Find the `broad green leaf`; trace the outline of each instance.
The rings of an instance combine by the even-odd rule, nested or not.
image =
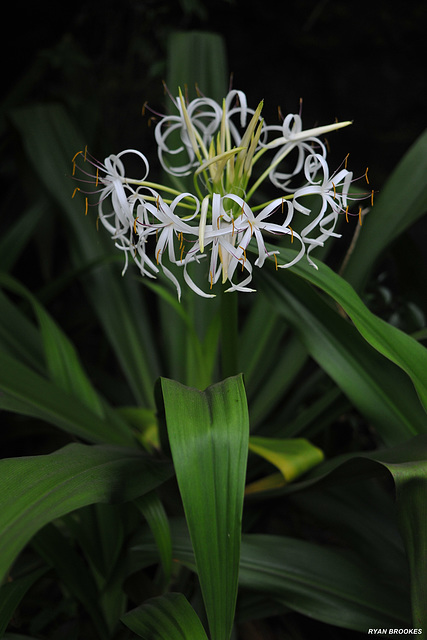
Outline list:
[[[183,32],[172,32],[169,38],[168,47],[168,67],[167,82],[168,88],[174,96],[178,96],[178,88],[186,89],[190,100],[196,96],[196,84],[203,94],[221,103],[227,92],[228,72],[224,39],[218,34],[205,31],[185,31]]]
[[[335,386],[332,389],[324,391],[319,398],[311,402],[309,406],[305,407],[294,416],[294,406],[290,401],[286,403],[279,415],[278,420],[286,422],[279,431],[274,432],[283,437],[296,437],[304,434],[306,437],[311,438],[323,432],[333,423],[345,414],[351,410],[351,402],[344,396],[339,388]],[[285,420],[282,416],[286,416]]]
[[[123,547],[125,536],[126,509],[120,504],[107,504],[98,502],[80,509],[76,512],[63,516],[61,521],[72,535],[83,552],[89,565],[93,568],[97,580],[101,580],[105,583],[110,576],[117,571],[117,566]]]
[[[249,400],[251,420],[251,425],[255,426],[262,422],[269,413],[279,404],[283,404],[287,392],[294,384],[297,377],[309,359],[308,351],[297,336],[291,334],[281,343],[275,345],[273,340],[272,348],[266,347],[269,352],[264,354],[267,362],[272,358],[267,372],[261,364],[257,373],[258,382]],[[277,357],[277,351],[280,347],[280,358]],[[259,372],[264,374],[259,378]],[[253,335],[259,335],[260,331]],[[282,332],[278,331],[279,337]]]
[[[422,403],[427,411],[427,349],[410,336],[373,314],[364,303],[352,287],[340,276],[323,263],[318,263],[316,270],[303,260],[292,268],[295,274],[318,287],[326,293],[341,306],[365,340],[383,355],[404,370],[412,380]]]
[[[342,481],[314,484],[308,489],[292,493],[286,496],[290,511],[294,512],[310,522],[312,529],[327,531],[336,541],[339,546],[348,548],[388,582],[400,582],[408,594],[409,590],[409,569],[402,538],[398,530],[394,497],[385,484],[379,482],[374,478],[352,482],[350,477],[348,482]]]
[[[295,611],[326,623],[345,628],[363,631],[371,627],[397,627],[408,626],[411,618],[408,603],[402,596],[398,589],[385,589],[380,575],[373,575],[369,567],[343,551],[301,540],[279,536],[250,534],[243,537],[240,576],[240,585],[248,589],[267,594]]]
[[[75,599],[79,601],[90,616],[101,638],[108,639],[108,630],[98,600],[99,596],[97,587],[90,571],[78,552],[70,543],[68,538],[63,534],[54,525],[50,524],[37,533],[32,540],[32,546],[45,561],[55,572],[58,578],[72,594]]]
[[[123,623],[139,636],[147,640],[209,640],[197,615],[183,594],[172,592],[156,598],[152,598],[139,607],[123,615],[121,619]]]
[[[342,278],[322,263],[317,270],[304,269],[306,279],[322,289],[336,301],[349,316],[360,333],[374,348],[405,371],[412,380],[422,403],[427,411],[427,349],[415,339],[370,312],[353,288]]]
[[[278,535],[243,534],[242,538],[239,579],[239,586],[247,591],[268,597],[274,602],[278,601],[290,609],[306,615],[310,618],[341,627],[361,631],[374,626],[408,626],[410,622],[410,604],[405,581],[384,582],[380,571],[374,573],[370,565],[348,550]],[[192,570],[196,570],[195,561],[187,528],[182,520],[172,520],[171,525],[174,557]],[[150,538],[141,536],[134,548],[135,560],[155,551],[155,542]],[[279,496],[285,489],[276,491]],[[296,488],[293,484],[288,487]]]
[[[102,419],[78,399],[34,371],[0,349],[0,388],[3,392],[0,396],[0,408],[27,415],[44,420],[72,434],[89,442],[119,444],[127,446],[136,446],[136,440],[128,425],[121,420],[111,410],[107,419]]]
[[[126,525],[128,521],[129,505],[125,504],[107,504],[98,502],[87,506],[61,518],[61,523],[74,538],[75,542],[83,553],[97,586],[97,610],[102,612],[103,628],[107,627],[107,636],[110,637],[117,625],[118,620],[126,608],[126,596],[123,589],[124,569],[123,554],[127,532]],[[79,580],[85,579],[80,575]]]
[[[49,455],[0,460],[0,579],[3,579],[16,557],[33,535],[49,522],[81,507],[99,502],[123,502],[132,500],[155,488],[171,476],[172,470],[167,462],[153,459],[137,451],[109,446],[90,446],[79,444],[71,444]]]
[[[239,363],[242,371],[244,371],[246,392],[249,400],[253,387],[254,392],[275,360],[275,349],[286,330],[280,316],[272,311],[270,305],[266,305],[261,296],[254,296],[244,314],[244,319],[239,335]],[[258,339],[254,341],[254,334]]]
[[[413,339],[375,316],[365,307],[351,286],[321,263],[318,270],[299,264],[294,267],[295,273],[271,273],[267,270],[263,275],[262,290],[268,294],[268,300],[295,330],[310,353],[357,407],[377,426],[386,442],[392,444],[427,430],[426,414],[418,399],[410,381],[403,371],[410,375],[422,400],[427,403],[427,384],[424,372],[427,368],[426,350]],[[321,288],[337,301],[354,322],[354,327],[339,314],[314,290],[303,280],[307,280]]]
[[[393,477],[397,491],[398,514],[401,532],[404,539],[410,567],[411,579],[411,596],[414,626],[427,629],[427,548],[426,503],[427,481],[427,451],[425,451],[424,458],[418,463],[412,464],[384,463]]]
[[[46,201],[37,202],[15,220],[9,229],[4,233],[0,239],[0,269],[7,271],[12,268],[20,256],[35,230],[43,214],[46,207]]]
[[[35,584],[38,579],[46,573],[47,569],[44,567],[35,570],[27,575],[20,577],[15,580],[6,583],[0,587],[0,637],[4,638],[4,633],[17,607],[29,589]]]
[[[249,450],[264,458],[279,469],[285,483],[291,482],[297,478],[322,462],[324,458],[323,452],[304,438],[286,439],[268,438],[251,436],[249,440]]]
[[[198,574],[210,628],[212,640],[229,640],[233,623],[237,592],[243,500],[248,448],[249,424],[246,400],[242,376],[236,376],[212,386],[201,392],[167,379],[161,379],[161,384],[166,422],[175,471],[194,550]]]
[[[427,435],[419,435],[404,443],[392,448],[374,452],[343,456],[329,461],[313,470],[308,479],[276,491],[276,496],[282,492],[299,491],[318,484],[348,480],[353,481],[358,478],[373,477],[384,477],[384,474],[392,478],[396,489],[396,498],[398,522],[408,559],[411,578],[411,595],[414,626],[427,628],[427,610],[425,606],[427,595],[426,579],[427,573],[427,520],[425,516],[425,498],[427,490]]]
[[[101,401],[86,374],[83,368],[75,348],[53,319],[33,295],[21,284],[6,274],[0,273],[0,285],[8,288],[30,302],[37,317],[43,341],[46,364],[50,377],[57,385],[65,391],[75,396],[85,404],[95,413],[102,417],[104,412]]]
[[[415,142],[393,172],[375,202],[374,206],[364,220],[360,234],[343,271],[344,278],[358,290],[362,289],[375,264],[385,249],[416,221],[427,212],[427,184],[425,178],[427,171],[427,129]]]
[[[163,505],[155,491],[152,491],[142,496],[135,501],[138,508],[143,514],[149,525],[157,544],[164,574],[163,582],[166,586],[170,581],[172,568],[172,546],[171,535],[167,515]]]
[[[44,364],[44,355],[40,333],[34,325],[20,309],[11,301],[7,295],[0,291],[0,343],[3,349],[13,356],[16,356],[22,362],[43,375],[46,371]]]
[[[66,234],[76,270],[117,253],[114,244],[103,230],[97,232],[94,217],[84,215],[84,200],[71,197],[75,186],[72,177],[72,157],[86,145],[82,135],[63,106],[57,104],[41,104],[14,110],[11,114],[11,119],[22,139],[25,152],[42,185],[62,215],[58,216],[58,225],[66,225]],[[147,407],[154,407],[153,386],[158,374],[158,362],[151,330],[150,317],[141,295],[141,286],[129,273],[127,278],[121,278],[121,268],[105,263],[82,278],[82,284],[86,291],[88,301],[92,306],[124,372],[129,386],[138,402]]]

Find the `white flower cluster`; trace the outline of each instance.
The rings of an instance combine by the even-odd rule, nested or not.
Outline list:
[[[334,230],[339,214],[348,214],[349,189],[353,176],[345,167],[331,175],[326,161],[327,149],[319,136],[351,123],[345,122],[303,131],[300,115],[286,115],[281,125],[268,126],[261,117],[262,103],[255,110],[248,108],[245,93],[231,90],[221,105],[209,98],[200,97],[186,104],[181,92],[174,102],[178,114],[162,117],[154,128],[160,164],[177,182],[185,176],[193,175],[194,193],[150,182],[148,160],[140,151],[128,150],[109,156],[101,164],[82,151],[73,158],[73,174],[77,168],[97,185],[99,219],[111,235],[117,248],[124,252],[126,271],[129,253],[143,276],[156,277],[160,269],[174,284],[180,298],[181,286],[178,274],[180,266],[186,284],[200,296],[213,297],[212,289],[218,281],[229,282],[228,291],[250,292],[253,266],[261,267],[270,256],[278,268],[290,267],[305,255],[311,264],[310,252],[331,236],[339,237]],[[281,249],[267,250],[265,236],[286,237],[296,251],[294,259],[284,264],[276,259]],[[258,188],[268,178],[279,192],[279,196],[263,204],[249,204]],[[207,291],[202,290],[190,275],[191,265],[207,258]],[[133,180],[125,174],[124,155],[135,155],[142,162],[142,177]],[[307,206],[308,196],[317,198],[316,212]],[[299,186],[293,189],[292,181],[299,176]],[[77,163],[77,157],[84,158],[83,166]],[[253,171],[262,167],[255,180]],[[268,152],[273,157],[266,162]]]

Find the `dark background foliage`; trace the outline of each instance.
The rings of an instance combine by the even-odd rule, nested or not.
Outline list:
[[[13,105],[33,100],[60,100],[66,102],[81,119],[88,136],[95,140],[100,131],[107,153],[129,146],[140,148],[152,146],[152,140],[140,115],[145,99],[159,108],[164,104],[162,81],[164,77],[168,35],[173,29],[214,31],[224,35],[234,86],[247,92],[251,105],[265,98],[265,115],[270,120],[276,117],[278,104],[284,112],[297,112],[302,97],[305,126],[328,123],[335,118],[354,120],[354,126],[333,139],[333,150],[338,163],[350,150],[356,175],[368,166],[378,189],[404,153],[424,128],[427,103],[427,81],[425,71],[425,29],[427,25],[427,6],[422,0],[405,3],[383,0],[360,0],[356,4],[334,0],[302,0],[278,3],[274,0],[126,0],[119,2],[108,2],[34,3],[24,8],[19,4],[11,7],[11,40],[3,37],[4,55],[3,87]]]

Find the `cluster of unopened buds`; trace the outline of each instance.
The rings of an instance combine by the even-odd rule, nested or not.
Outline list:
[[[140,151],[128,149],[107,157],[102,164],[85,151],[79,151],[73,159],[73,175],[85,183],[93,182],[99,219],[125,257],[124,273],[128,267],[129,253],[143,276],[156,277],[160,269],[175,286],[180,299],[182,280],[200,296],[214,297],[213,288],[217,282],[228,283],[227,291],[251,292],[253,266],[262,267],[267,259],[273,260],[277,269],[291,267],[304,256],[315,267],[310,255],[313,249],[324,244],[329,237],[339,237],[335,230],[339,215],[358,215],[361,223],[361,208],[357,214],[349,212],[350,201],[362,198],[349,192],[354,176],[347,168],[347,158],[339,169],[331,174],[326,160],[327,148],[321,136],[350,124],[346,121],[304,130],[300,114],[289,114],[277,125],[267,125],[261,116],[262,102],[255,110],[248,107],[245,93],[232,89],[221,104],[203,95],[189,102],[182,94],[172,101],[178,113],[162,116],[157,122],[154,133],[161,167],[173,177],[176,188],[149,181],[149,162]],[[129,155],[135,156],[141,164],[142,177],[135,179],[126,175],[124,160]],[[278,191],[278,197],[260,204],[258,190],[267,178]],[[202,289],[191,274],[194,264],[205,261],[206,287]],[[178,186],[185,176],[193,176],[192,192]],[[284,262],[279,250],[286,247],[293,250],[291,259]],[[87,212],[89,204],[87,191],[78,186],[73,193],[80,191],[85,195]],[[266,245],[267,239],[277,244]]]

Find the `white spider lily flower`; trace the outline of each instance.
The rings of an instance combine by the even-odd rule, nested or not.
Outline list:
[[[142,160],[144,168],[144,175],[137,180],[132,181],[137,183],[143,181],[147,178],[149,171],[149,164],[145,156],[138,151],[129,149],[123,151],[116,155],[110,155],[105,159],[103,164],[91,161],[97,170],[96,177],[96,186],[99,186],[98,218],[110,234],[117,248],[125,253],[125,262],[122,272],[123,276],[128,266],[128,253],[132,252],[142,274],[150,277],[154,277],[145,267],[145,263],[155,272],[159,271],[141,248],[136,246],[134,238],[135,234],[134,222],[135,216],[134,210],[137,201],[135,197],[136,192],[126,176],[125,168],[121,158],[127,154],[135,155]],[[107,214],[104,210],[105,205],[111,196],[111,209]],[[135,257],[137,252],[140,258]]]
[[[194,167],[198,167],[202,154],[206,159],[208,150],[212,138],[221,123],[221,106],[212,99],[202,98],[194,100],[186,107],[181,93],[174,103],[178,111],[178,115],[166,115],[156,125],[154,134],[158,147],[158,155],[161,165],[167,172],[177,176],[189,175]],[[176,156],[175,160],[171,159],[172,164],[166,161],[166,156]]]
[[[125,154],[135,155],[142,160],[144,168],[144,174],[140,181],[144,181],[147,177],[149,172],[149,162],[141,152],[129,149],[123,151],[116,155],[110,155],[101,163],[88,156],[87,151],[77,153],[73,159],[73,176],[77,167],[76,160],[77,156],[83,156],[84,162],[88,162],[93,168],[90,172],[80,166],[78,167],[80,172],[84,177],[78,179],[80,183],[95,184],[95,189],[89,193],[99,193],[98,208],[98,216],[102,223],[110,232],[118,235],[122,232],[127,233],[130,224],[133,224],[133,208],[129,198],[136,192],[126,176],[124,164],[121,159]],[[112,211],[105,213],[103,208],[110,195],[111,197]],[[88,193],[77,187],[73,194],[77,191]]]
[[[134,191],[130,184],[126,174],[124,165],[121,159],[125,154],[135,155],[142,160],[145,170],[144,175],[135,182],[143,182],[147,177],[149,173],[149,164],[147,159],[141,152],[131,149],[127,149],[115,155],[110,155],[104,161],[104,166],[105,175],[99,176],[99,182],[105,186],[101,192],[101,201],[111,195],[113,207],[118,215],[127,209],[127,199],[126,190]]]
[[[215,156],[230,150],[235,146],[239,147],[243,136],[239,130],[244,129],[248,117],[254,114],[255,110],[248,108],[245,94],[241,91],[233,90],[227,94],[221,105],[214,100],[206,97],[199,97],[186,104],[181,92],[174,102],[179,114],[164,116],[155,127],[155,137],[158,147],[158,155],[161,165],[167,172],[177,176],[183,176],[191,174],[193,169],[211,158],[210,150],[218,141],[218,149]],[[238,127],[234,121],[234,118],[238,119]],[[176,156],[170,158],[167,162],[168,156]]]
[[[272,132],[278,132],[282,134],[270,141],[261,141],[262,154],[265,150],[277,150],[268,168],[256,185],[268,175],[273,185],[289,193],[295,190],[290,185],[292,179],[302,171],[306,157],[313,154],[320,155],[326,158],[327,152],[325,144],[320,140],[319,136],[350,125],[352,121],[337,122],[329,125],[303,130],[301,116],[297,114],[288,114],[284,119],[282,125],[275,125],[265,126],[264,131],[266,137]],[[283,162],[294,150],[297,156],[292,168],[285,171],[278,169]]]
[[[350,125],[351,121],[336,122],[332,124],[317,127],[305,130],[302,127],[302,117],[298,114],[288,114],[284,119],[282,125],[271,125],[265,127],[265,133],[272,131],[279,131],[282,135],[269,142],[264,144],[270,148],[274,148],[292,142],[296,143],[304,140],[313,139],[317,139],[322,135]]]
[[[215,192],[212,196],[212,205],[211,224],[205,226],[203,241],[203,248],[210,246],[210,256],[208,278],[210,290],[221,279],[223,284],[228,280],[231,284],[230,290],[255,291],[247,287],[252,278],[252,266],[246,258],[245,250],[240,245],[239,240],[242,234],[238,232],[229,208],[224,207],[225,198]],[[214,294],[206,293],[196,285],[188,272],[189,261],[196,260],[200,257],[201,246],[199,240],[186,256],[184,267],[184,278],[189,287],[199,295],[206,298],[214,297]],[[237,268],[248,272],[247,277],[237,284],[232,281]]]
[[[310,263],[315,266],[309,256],[312,249],[316,246],[323,246],[325,240],[330,237],[342,237],[334,231],[339,215],[346,212],[349,194],[349,188],[353,177],[353,173],[343,168],[335,174],[329,175],[329,167],[324,157],[318,154],[314,154],[306,158],[304,169],[307,185],[297,190],[293,197],[294,209],[308,216],[312,212],[300,202],[304,197],[316,195],[320,197],[321,201],[319,212],[314,218],[301,232],[301,236],[305,244],[309,245],[307,251],[307,257]],[[314,238],[308,236],[316,227],[320,228],[321,234]]]
[[[204,251],[204,239],[206,227],[207,215],[209,204],[209,196],[205,196],[202,202],[201,207],[201,211],[199,227],[199,234],[198,232],[199,240],[200,252],[203,253]]]
[[[297,255],[291,262],[279,265],[275,257],[276,268],[286,268],[291,266],[300,260],[303,256],[305,252],[305,246],[303,240],[299,234],[292,229],[291,224],[294,214],[294,208],[292,202],[283,198],[278,198],[268,204],[255,216],[253,212],[247,203],[240,198],[231,195],[226,197],[234,200],[241,208],[241,213],[239,217],[235,222],[236,227],[242,235],[239,245],[246,250],[252,238],[255,237],[258,251],[258,257],[254,264],[261,268],[264,264],[266,258],[279,254],[281,250],[276,250],[272,252],[267,251],[263,233],[268,233],[277,236],[290,236],[292,244],[296,240],[300,241],[301,247]],[[277,214],[284,219],[280,224],[267,221],[273,214]]]
[[[198,227],[189,223],[199,215],[200,204],[197,198],[189,193],[181,193],[168,205],[159,194],[150,188],[150,193],[155,199],[155,203],[143,200],[138,210],[139,216],[134,223],[138,230],[143,229],[139,235],[139,243],[145,243],[150,236],[156,236],[156,241],[154,252],[156,265],[160,265],[166,277],[176,286],[179,300],[181,296],[181,287],[175,275],[163,264],[163,255],[167,253],[169,262],[173,265],[183,266],[184,260],[184,254],[186,247],[186,242],[194,243],[198,235]],[[195,209],[193,214],[183,219],[174,212],[182,201],[190,199],[195,202]],[[179,253],[179,258],[176,254],[177,249]]]
[[[160,166],[175,177],[193,175],[194,194],[148,181],[149,163],[141,152],[129,149],[108,157],[101,164],[80,151],[73,159],[73,175],[77,167],[76,156],[83,156],[96,170],[96,175],[81,167],[81,183],[95,183],[99,219],[125,257],[124,273],[131,257],[142,275],[154,278],[161,272],[173,283],[180,300],[182,281],[198,295],[209,298],[214,296],[213,285],[229,283],[226,291],[250,292],[254,267],[262,268],[268,259],[273,259],[277,269],[291,267],[305,256],[314,267],[310,252],[331,237],[340,237],[335,231],[338,215],[345,213],[347,219],[352,173],[345,168],[330,174],[327,162],[327,146],[319,137],[351,124],[347,121],[304,130],[300,115],[288,114],[280,125],[267,125],[261,116],[263,101],[254,109],[249,108],[244,92],[233,90],[228,93],[221,104],[202,95],[187,103],[181,91],[173,103],[178,113],[161,117],[154,130]],[[281,192],[264,204],[252,205],[252,196],[267,178]],[[142,177],[138,180],[127,178],[124,163],[125,155],[133,155],[143,163]],[[277,259],[282,247],[289,243],[296,243],[297,251],[290,261],[283,264]],[[191,270],[205,266],[209,291],[202,291]],[[316,201],[318,206],[308,209],[308,196]],[[267,238],[277,242],[274,248],[267,247]],[[291,180],[298,176],[299,187],[292,187]],[[265,162],[271,152],[272,160]],[[86,214],[89,200],[86,195]]]
[[[78,167],[80,173],[83,177],[76,178],[80,183],[90,185],[95,184],[95,189],[89,192],[79,187],[74,190],[73,198],[77,190],[87,194],[99,193],[98,210],[99,215],[103,222],[112,216],[116,215],[116,230],[121,227],[127,228],[129,222],[132,218],[128,201],[129,196],[134,193],[134,189],[130,184],[145,181],[149,172],[149,164],[145,155],[138,151],[131,149],[124,150],[117,154],[108,156],[103,163],[96,160],[86,150],[77,152],[72,160],[73,166],[73,177]],[[125,168],[121,158],[127,154],[135,155],[143,162],[144,176],[138,180],[129,180],[126,176]],[[103,205],[109,196],[111,196],[113,208],[113,213],[104,214]],[[83,157],[84,164],[88,163],[93,168],[89,171],[76,163],[76,157]],[[88,201],[86,196],[86,214]],[[108,224],[110,230],[112,226]]]

